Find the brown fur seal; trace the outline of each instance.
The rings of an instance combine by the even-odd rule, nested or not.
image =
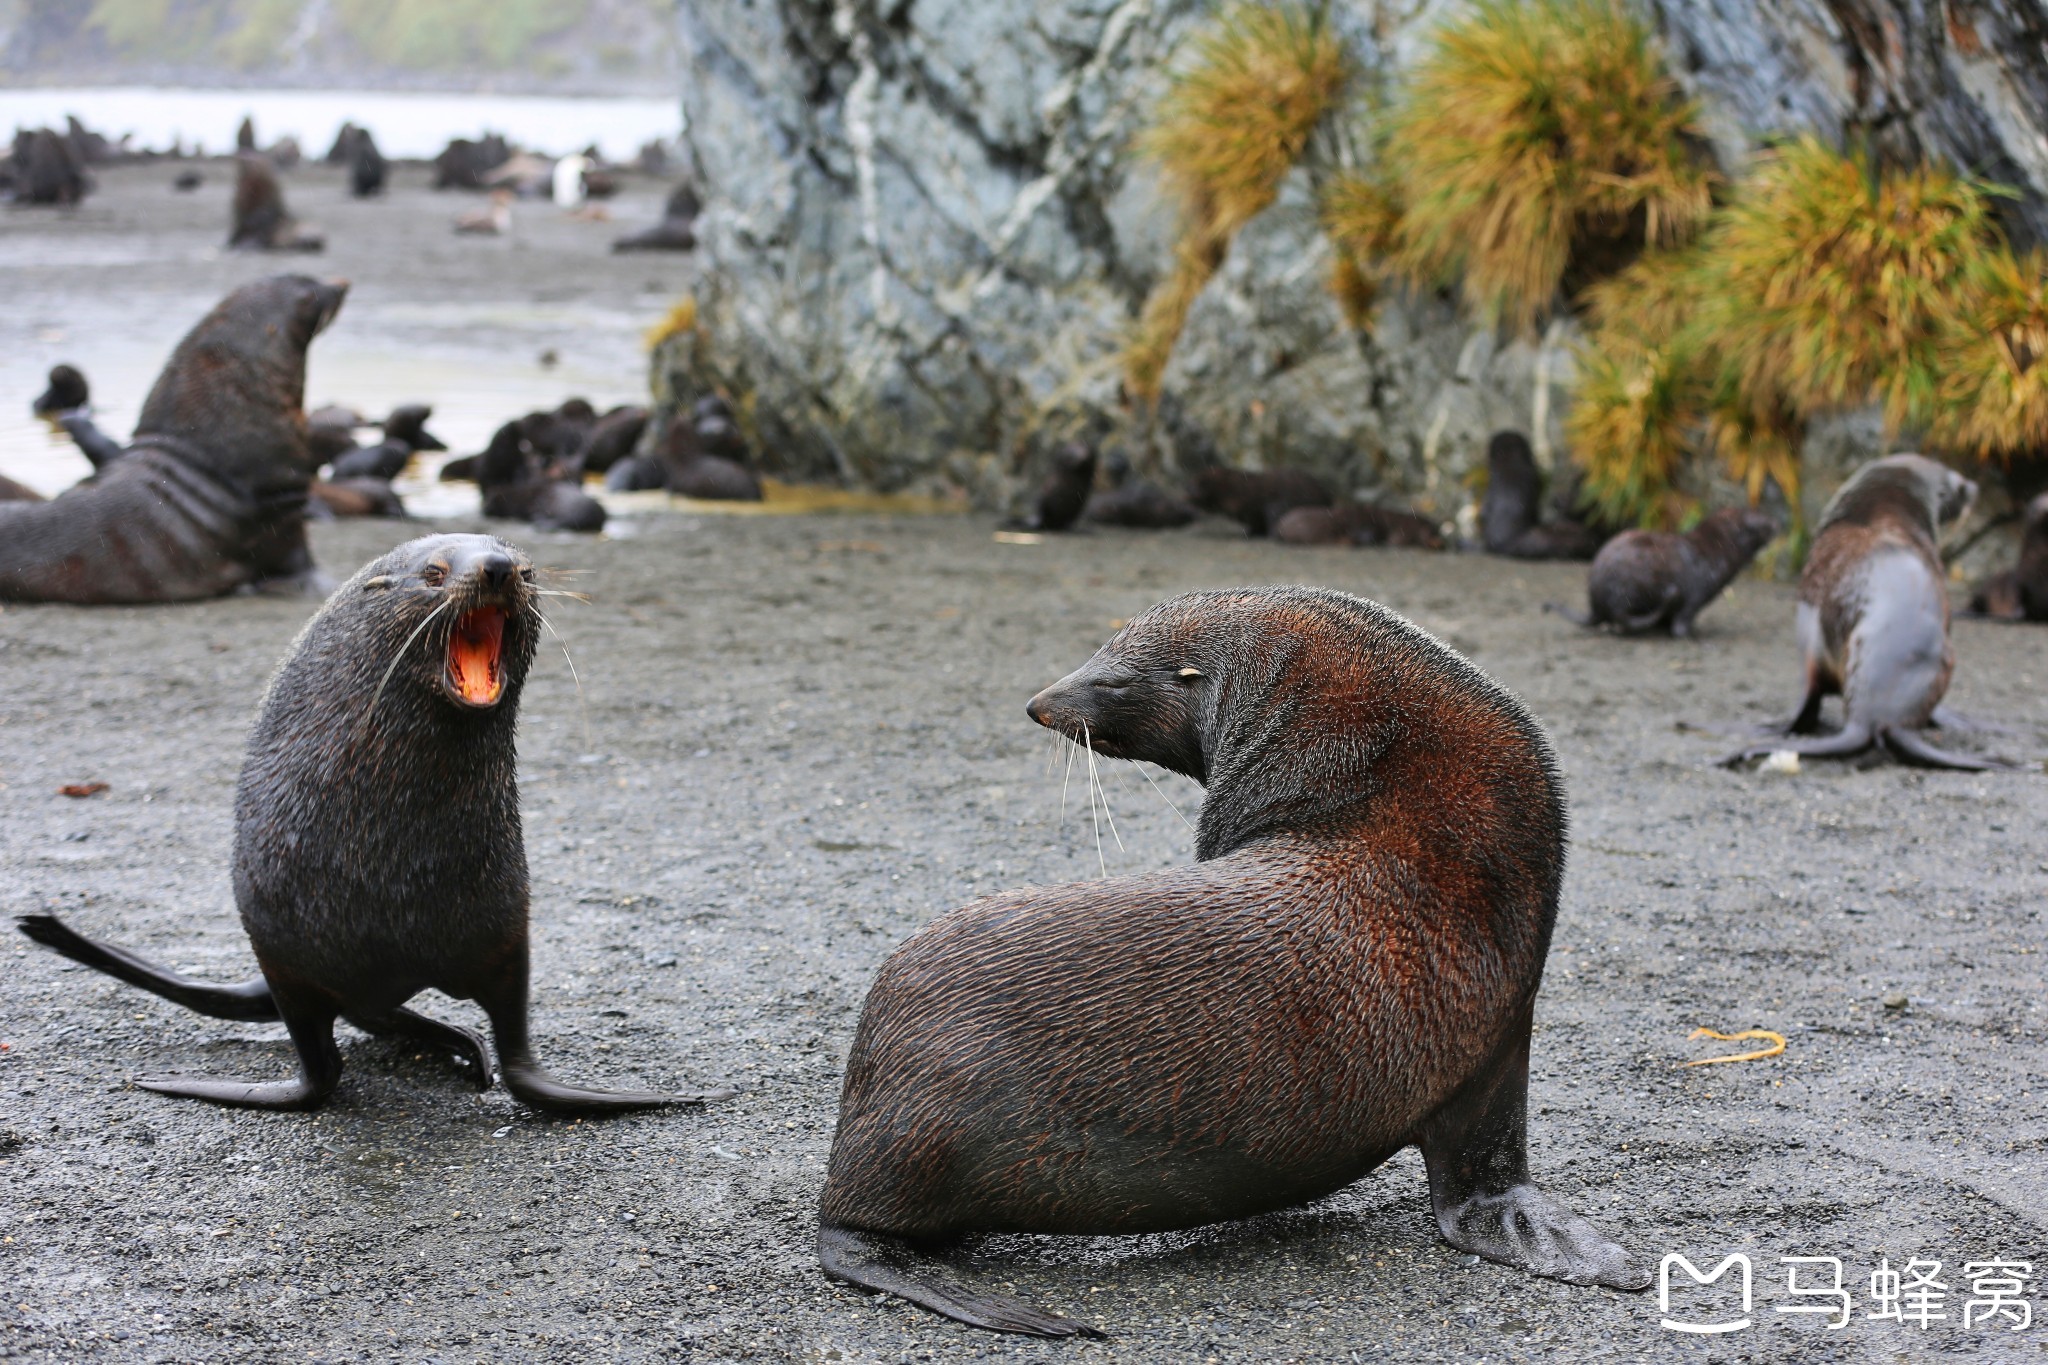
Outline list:
[[[616,239],[610,248],[614,253],[649,250],[690,251],[698,245],[694,224],[702,209],[701,201],[692,183],[684,182],[673,190],[665,203],[661,220],[647,229]]]
[[[454,138],[434,160],[435,172],[434,188],[483,189],[486,173],[511,158],[511,147],[501,135],[487,134],[480,140]]]
[[[237,157],[237,181],[232,207],[232,224],[228,246],[233,249],[309,252],[324,251],[324,236],[304,228],[290,216],[272,164],[260,154],[248,153]]]
[[[1031,717],[1106,756],[1158,763],[1206,784],[1193,865],[1129,877],[1001,894],[944,914],[898,949],[879,971],[854,1037],[820,1211],[820,1258],[827,1273],[983,1328],[1050,1336],[1089,1332],[1066,1318],[950,1283],[918,1248],[976,1230],[1098,1235],[1184,1229],[1300,1205],[1342,1189],[1410,1143],[1422,1148],[1439,1229],[1457,1248],[1567,1281],[1641,1289],[1649,1278],[1624,1249],[1531,1184],[1525,1138],[1531,1020],[1565,867],[1565,808],[1555,758],[1532,717],[1498,685],[1415,626],[1368,600],[1311,588],[1190,593],[1131,620],[1086,665],[1031,700]]]
[[[1251,537],[1267,536],[1272,525],[1294,507],[1332,507],[1336,499],[1325,482],[1306,471],[1291,469],[1248,471],[1216,466],[1198,471],[1189,483],[1188,500],[1197,510],[1225,515],[1241,523]]]
[[[388,176],[388,162],[376,145],[373,137],[367,129],[356,129],[348,154],[348,160],[351,195],[357,198],[368,198],[383,193]]]
[[[1185,526],[1193,522],[1199,514],[1186,501],[1147,482],[1132,479],[1115,488],[1094,493],[1087,502],[1083,517],[1089,522],[1133,529],[1171,529]]]
[[[1607,626],[1627,635],[1663,629],[1675,637],[1690,636],[1694,619],[1779,531],[1776,519],[1759,509],[1727,508],[1710,514],[1686,534],[1630,529],[1607,542],[1594,559],[1588,573],[1589,612],[1583,615],[1555,602],[1544,606],[1583,627]]]
[[[316,577],[304,537],[303,512],[314,464],[306,446],[303,389],[307,346],[339,311],[348,283],[281,274],[236,289],[179,342],[145,402],[127,452],[92,485],[43,505],[9,509],[0,519],[0,599],[98,604],[192,600],[277,581],[307,587]]]
[[[1057,532],[1068,531],[1079,521],[1088,504],[1098,465],[1098,452],[1092,445],[1079,441],[1067,441],[1052,452],[1047,472],[1036,493],[1029,513],[1011,524],[1025,530]]]
[[[1837,493],[1824,510],[1799,586],[1795,625],[1803,658],[1804,695],[1794,716],[1772,730],[1777,735],[1810,735],[1818,730],[1823,697],[1836,693],[1845,699],[1845,724],[1835,735],[1801,739],[1777,738],[1747,747],[1722,760],[1728,765],[1783,749],[1814,757],[1850,755],[1880,743],[1906,761],[1928,766],[1980,770],[2000,765],[1935,748],[1917,733],[1931,723],[1949,685],[1955,659],[1949,639],[1950,608],[1937,543],[1940,527],[1966,513],[1975,497],[1976,483],[1919,454],[1897,454],[1864,464]]]
[[[551,475],[525,438],[521,419],[503,424],[476,466],[484,516],[528,521],[540,530],[601,531],[608,517],[604,508],[574,483]]]
[[[393,407],[381,425],[386,440],[402,442],[412,451],[442,451],[448,448],[445,443],[425,429],[425,423],[431,418],[433,410],[430,405],[414,403]]]
[[[1525,559],[1592,559],[1607,538],[1601,531],[1574,519],[1563,518],[1547,523],[1540,522],[1542,483],[1528,440],[1518,432],[1503,430],[1489,440],[1487,489],[1481,503],[1480,522],[1483,548],[1490,553]]]
[[[589,430],[578,453],[578,465],[584,472],[602,474],[607,472],[621,460],[631,455],[644,433],[650,415],[644,406],[622,405],[605,413]]]
[[[695,426],[689,416],[678,413],[672,421],[662,447],[661,458],[666,470],[666,487],[677,495],[706,500],[737,501],[762,501],[762,486],[752,471],[734,461],[706,454],[698,447]]]
[[[2026,508],[2021,546],[2016,567],[1991,576],[1976,588],[1969,605],[1972,613],[2012,621],[2048,622],[2048,493],[2038,494]]]
[[[495,1069],[479,1035],[405,1009],[407,1000],[429,987],[481,1005],[490,1021],[507,1086],[524,1103],[548,1110],[629,1110],[710,1097],[587,1089],[558,1082],[535,1062],[528,1036],[528,880],[516,783],[515,729],[519,697],[541,626],[531,564],[518,548],[488,536],[444,535],[410,541],[362,568],[308,623],[273,677],[253,730],[237,793],[232,885],[262,976],[234,986],[195,981],[82,937],[48,915],[21,918],[22,932],[71,958],[202,1013],[229,1019],[283,1019],[300,1057],[297,1079],[269,1083],[185,1076],[141,1080],[149,1090],[259,1108],[308,1109],[321,1103],[339,1080],[342,1064],[331,1033],[337,1016],[369,1031],[408,1037],[469,1062],[487,1087]]]
[[[1301,507],[1289,510],[1272,527],[1272,537],[1283,543],[1302,545],[1345,545],[1440,550],[1447,546],[1441,529],[1417,514],[1365,504],[1349,502],[1334,508]]]
[[[46,389],[32,401],[32,413],[37,417],[53,418],[62,413],[86,407],[90,401],[90,389],[85,376],[76,368],[67,364],[58,364],[48,372]]]

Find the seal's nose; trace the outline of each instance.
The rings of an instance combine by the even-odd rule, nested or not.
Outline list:
[[[1046,702],[1046,693],[1042,692],[1032,698],[1026,708],[1028,717],[1042,726],[1050,727]]]
[[[508,589],[517,571],[516,566],[511,558],[501,553],[492,553],[479,560],[476,571],[480,585],[489,593],[503,593]]]

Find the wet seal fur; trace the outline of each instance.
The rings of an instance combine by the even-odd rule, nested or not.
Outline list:
[[[1779,532],[1777,520],[1762,510],[1726,507],[1707,516],[1688,533],[1627,530],[1606,543],[1592,561],[1588,574],[1589,612],[1581,614],[1559,603],[1546,603],[1544,608],[1584,627],[1609,627],[1624,635],[1662,630],[1677,638],[1689,636],[1696,618]]]
[[[96,604],[180,601],[218,596],[246,586],[312,586],[318,582],[304,535],[304,508],[315,464],[307,446],[303,394],[307,346],[340,309],[348,283],[281,274],[241,287],[230,294],[179,342],[146,400],[127,451],[86,485],[49,502],[0,510],[0,600]]]
[[[2048,622],[2048,492],[2036,496],[2025,509],[2022,539],[2016,567],[1990,576],[1975,589],[1970,602],[1970,613],[2008,621]]]
[[[1848,756],[1880,744],[1907,762],[1933,767],[1981,770],[2003,766],[1988,760],[1937,749],[1917,733],[1931,724],[1950,683],[1955,658],[1949,638],[1950,606],[1937,542],[1941,527],[1967,513],[1976,495],[1976,483],[1919,454],[1896,454],[1862,465],[1825,508],[1799,585],[1795,624],[1803,660],[1804,692],[1795,714],[1767,731],[1778,738],[1745,747],[1721,760],[1727,766],[1784,749],[1808,756]],[[1838,734],[1818,735],[1823,698],[1841,694],[1847,718]]]
[[[964,1233],[1128,1234],[1187,1228],[1297,1206],[1348,1186],[1409,1143],[1422,1148],[1439,1228],[1456,1248],[1572,1282],[1641,1290],[1650,1278],[1627,1251],[1531,1184],[1525,1144],[1531,1017],[1551,934],[1566,857],[1564,796],[1553,753],[1530,714],[1501,687],[1423,631],[1379,605],[1338,592],[1264,587],[1179,596],[1141,613],[1080,669],[1031,700],[1032,718],[1111,757],[1154,762],[1206,783],[1193,865],[1148,874],[1004,893],[949,912],[913,936],[880,969],[854,1036],[820,1210],[819,1257],[827,1274],[990,1330],[1051,1336],[1094,1334],[1070,1319],[953,1283],[925,1253]]]
[[[406,1001],[428,987],[481,1005],[489,1019],[508,1090],[528,1106],[559,1111],[638,1109],[713,1097],[600,1090],[560,1083],[535,1062],[528,1032],[529,886],[516,781],[517,706],[541,626],[533,566],[518,548],[489,536],[441,535],[410,541],[367,565],[339,589],[304,628],[270,682],[253,731],[237,789],[232,886],[262,975],[234,986],[195,981],[79,935],[50,915],[23,916],[22,932],[70,958],[215,1018],[284,1021],[299,1055],[300,1075],[277,1083],[177,1075],[139,1080],[144,1089],[247,1107],[287,1110],[316,1108],[335,1089],[343,1066],[331,1032],[338,1017],[368,1031],[409,1038],[467,1062],[486,1089],[497,1071],[480,1035],[406,1009]]]

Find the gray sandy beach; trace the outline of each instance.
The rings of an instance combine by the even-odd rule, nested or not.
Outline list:
[[[598,541],[467,519],[316,526],[315,555],[335,577],[426,528],[499,531],[592,597],[553,611],[576,670],[549,646],[525,691],[521,772],[534,891],[534,1023],[543,1061],[564,1078],[637,1086],[737,1085],[739,1097],[701,1109],[583,1122],[545,1119],[402,1044],[341,1030],[346,1076],[316,1116],[231,1112],[133,1089],[133,1075],[184,1070],[273,1077],[292,1064],[282,1028],[204,1020],[8,936],[0,1007],[0,1356],[45,1361],[526,1360],[2048,1361],[2048,1322],[1964,1321],[1974,1263],[2021,1260],[2048,1279],[2048,1061],[2042,914],[2048,883],[2048,631],[1959,620],[1953,707],[2010,728],[1943,739],[2023,766],[1986,775],[1913,771],[1876,758],[1764,774],[1713,767],[1744,727],[1785,710],[1797,692],[1790,585],[1742,579],[1685,643],[1587,635],[1538,607],[1583,593],[1582,568],[1408,552],[1302,550],[1245,540],[1229,525],[999,543],[986,517],[701,516],[634,509]],[[1545,1281],[1461,1256],[1438,1239],[1413,1151],[1311,1209],[1183,1234],[1126,1239],[987,1238],[963,1253],[964,1274],[1103,1327],[1101,1343],[995,1338],[825,1281],[811,1246],[843,1059],[867,984],[891,948],[944,909],[997,889],[1137,873],[1188,859],[1195,784],[1104,762],[1099,800],[1022,708],[1146,605],[1183,589],[1292,581],[1366,594],[1412,617],[1524,698],[1556,744],[1572,801],[1571,864],[1535,1033],[1530,1148],[1539,1180],[1653,1262],[1675,1252],[1703,1270],[1740,1251],[1754,1266],[1752,1325],[1716,1336],[1663,1327],[1734,1319],[1728,1287],[1630,1295]],[[0,609],[0,912],[44,911],[197,976],[239,980],[255,970],[229,894],[230,805],[243,742],[267,674],[315,603],[248,597],[180,607]],[[357,213],[316,169],[287,179],[296,206],[337,241],[315,270],[359,279],[342,321],[313,347],[313,399],[436,401],[435,366],[502,367],[505,417],[606,381],[609,401],[639,392],[637,334],[688,284],[686,265],[605,257],[607,229],[540,216],[521,254],[452,251],[445,221],[476,201],[407,188]],[[118,170],[84,210],[106,258],[68,269],[46,260],[89,235],[55,216],[5,216],[4,409],[23,425],[50,343],[24,361],[40,327],[122,331],[126,371],[77,343],[58,356],[143,386],[175,337],[229,285],[286,264],[203,254],[225,230],[225,178],[209,176],[212,205],[171,197],[166,167]],[[1945,1317],[1921,1325],[1870,1317],[1872,1272],[1938,1259]],[[1836,1257],[1854,1320],[1793,1313],[1782,1257]],[[423,377],[419,392],[344,392],[324,366],[356,354]],[[1683,1063],[1756,1046],[1687,1039],[1694,1028],[1782,1033],[1782,1056],[1699,1068]],[[136,235],[157,204],[180,215],[169,246]],[[651,217],[660,189],[640,182],[617,212]],[[473,1006],[427,998],[427,1012],[478,1025]],[[545,345],[577,374],[537,369]]]

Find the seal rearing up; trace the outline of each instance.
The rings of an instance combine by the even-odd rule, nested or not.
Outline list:
[[[23,916],[21,931],[65,956],[205,1014],[231,1019],[282,1019],[300,1056],[300,1075],[277,1083],[179,1075],[137,1080],[146,1089],[233,1105],[282,1110],[314,1108],[335,1088],[343,1066],[331,1032],[338,1016],[370,1032],[408,1037],[473,1064],[484,1089],[495,1079],[491,1055],[477,1033],[415,1013],[405,1002],[427,987],[480,1004],[490,1021],[509,1091],[529,1106],[564,1111],[635,1109],[715,1097],[608,1091],[560,1083],[535,1062],[528,1034],[528,880],[516,786],[515,732],[518,702],[540,627],[532,565],[515,546],[485,535],[442,535],[408,542],[361,569],[309,622],[276,672],[262,703],[238,786],[233,881],[238,907],[263,975],[228,987],[187,978],[75,933],[51,915]]]
[[[304,585],[316,579],[304,531],[305,500],[316,465],[308,447],[303,395],[307,346],[339,311],[349,284],[281,274],[234,290],[179,342],[145,402],[127,451],[92,482],[51,501],[0,510],[0,600],[101,604],[182,601],[218,596],[242,587],[277,582]]]
[[[1649,1278],[1625,1250],[1531,1184],[1524,1139],[1531,1016],[1557,908],[1565,857],[1565,808],[1555,761],[1532,717],[1504,690],[1420,629],[1377,604],[1328,590],[1272,588],[1190,594],[1160,603],[1126,625],[1083,667],[1031,700],[1031,718],[1108,756],[1158,763],[1206,784],[1193,865],[1150,874],[999,894],[945,914],[897,949],[878,974],[853,1041],[820,1213],[820,1260],[828,1274],[990,1330],[1054,1336],[1091,1333],[1072,1320],[949,1282],[919,1250],[971,1231],[1114,1235],[1186,1228],[1301,1205],[1349,1185],[1410,1143],[1423,1149],[1439,1229],[1457,1248],[1567,1281],[1641,1289]]]
[[[1727,766],[1783,749],[1809,756],[1848,756],[1881,744],[1906,761],[1928,767],[1983,770],[2004,765],[1936,748],[1918,733],[1932,723],[1949,686],[1956,658],[1949,638],[1951,610],[1937,541],[1942,527],[1967,513],[1977,493],[1976,483],[1924,456],[1903,452],[1866,463],[1839,489],[1825,508],[1798,589],[1795,625],[1802,656],[1803,695],[1794,715],[1766,731],[1777,736],[1812,736],[1819,728],[1823,698],[1841,694],[1846,718],[1839,733],[1798,739],[1778,738],[1745,747],[1720,761]]]

